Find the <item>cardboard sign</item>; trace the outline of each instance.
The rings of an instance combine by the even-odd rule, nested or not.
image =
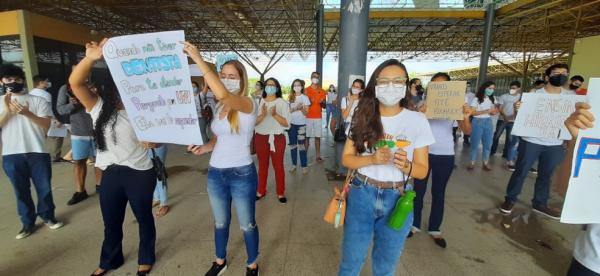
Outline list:
[[[589,224],[596,223],[600,223],[600,201],[598,197],[600,193],[600,126],[598,121],[600,117],[600,78],[592,78],[588,88],[588,99],[591,106],[591,111],[596,119],[594,123],[594,128],[580,131],[574,148],[571,166],[571,172],[566,196],[561,218],[561,222],[566,223]]]
[[[426,105],[427,105],[426,115],[428,119],[463,120],[463,106],[465,102],[466,81],[445,81],[443,82],[430,82],[427,87]]]
[[[149,33],[116,37],[109,39],[103,49],[104,58],[109,68],[137,137],[140,141],[189,145],[201,145],[202,141],[197,112],[193,95],[187,58],[183,51],[183,46],[180,42],[185,40],[184,31],[172,31],[168,32]]]
[[[513,129],[512,134],[516,136],[542,138],[551,138],[565,140],[569,140],[572,138],[568,131],[564,125],[564,121],[575,109],[576,102],[587,102],[586,96],[538,93],[525,93],[522,97],[522,102],[520,108],[517,113]]]

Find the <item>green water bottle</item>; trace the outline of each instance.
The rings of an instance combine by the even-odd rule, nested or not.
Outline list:
[[[412,211],[413,213],[413,206],[414,208],[413,202],[417,192],[412,191],[406,191],[402,197],[398,200],[388,222],[388,226],[394,230],[398,230],[402,229],[407,218]]]

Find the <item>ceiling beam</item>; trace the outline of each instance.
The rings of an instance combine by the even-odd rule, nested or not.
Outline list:
[[[451,18],[474,19],[484,19],[485,15],[485,11],[481,10],[450,9],[445,10],[435,9],[409,9],[411,10],[403,9],[372,9],[369,13],[369,19],[388,19],[411,18]],[[340,13],[339,9],[329,9],[324,13],[325,21],[340,21]]]

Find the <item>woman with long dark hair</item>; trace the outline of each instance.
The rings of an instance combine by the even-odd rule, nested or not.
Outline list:
[[[298,151],[300,158],[300,164],[302,168],[302,174],[308,174],[307,161],[307,154],[305,145],[306,131],[306,114],[311,103],[307,96],[304,93],[304,81],[297,79],[292,82],[292,92],[289,96],[290,112],[290,128],[288,131],[291,159],[293,167],[290,169],[290,173],[295,173],[297,169],[297,165]]]
[[[357,170],[351,182],[347,200],[347,207],[344,228],[343,249],[339,275],[358,275],[368,253],[369,246],[373,241],[372,262],[372,275],[393,275],[408,233],[412,224],[412,211],[407,217],[399,231],[393,229],[387,225],[392,212],[397,202],[404,193],[412,188],[408,182],[409,178],[422,179],[428,174],[428,146],[435,142],[426,118],[423,114],[409,110],[399,104],[401,99],[409,96],[407,70],[399,60],[391,59],[380,64],[373,73],[355,111],[343,155],[342,162],[347,168]]]
[[[256,120],[254,143],[259,166],[258,179],[258,186],[256,199],[259,200],[266,195],[267,189],[267,182],[270,163],[270,158],[275,172],[277,198],[281,204],[287,204],[287,199],[285,196],[285,178],[284,159],[286,143],[285,132],[290,127],[289,120],[290,114],[289,109],[289,105],[286,101],[282,99],[282,93],[280,83],[274,78],[270,78],[265,81],[265,86],[263,94],[263,99],[259,106],[259,114]]]
[[[110,80],[98,94],[91,92],[86,82],[95,63],[103,57],[102,48],[107,39],[104,39],[100,44],[93,42],[86,44],[86,56],[74,69],[68,80],[76,97],[91,116],[94,124],[94,136],[98,149],[95,166],[103,170],[100,187],[100,206],[104,223],[104,241],[102,247],[99,268],[91,275],[104,275],[107,271],[116,269],[124,263],[122,248],[123,231],[122,226],[128,202],[138,222],[140,240],[139,244],[138,261],[139,265],[137,275],[148,275],[155,261],[155,245],[156,233],[152,211],[152,200],[157,177],[151,160],[147,153],[147,148],[154,148],[159,145],[148,143],[139,143],[131,123],[125,111],[114,82]]]
[[[493,139],[493,124],[491,116],[498,114],[498,111],[494,104],[495,102],[494,96],[495,87],[495,83],[491,81],[485,81],[479,88],[476,94],[476,98],[470,103],[470,106],[475,109],[473,116],[472,127],[470,155],[470,163],[467,170],[474,170],[480,143],[483,144],[482,154],[483,164],[483,169],[487,171],[491,171],[491,167],[489,164],[489,160]]]

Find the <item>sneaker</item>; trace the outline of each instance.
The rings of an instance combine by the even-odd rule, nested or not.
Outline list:
[[[483,170],[488,171],[492,171],[492,169],[490,165],[488,164],[483,164]]]
[[[218,276],[223,274],[227,269],[227,262],[226,260],[223,264],[219,265],[218,263],[214,262],[213,262],[212,266],[209,270],[205,275],[206,276]]]
[[[512,212],[513,206],[514,208],[514,203],[507,200],[506,199],[502,205],[500,205],[499,210],[504,214],[511,214]]]
[[[509,165],[511,164],[507,165],[507,169],[512,172],[514,172],[516,170],[515,165]]]
[[[29,236],[33,233],[33,226],[27,227],[24,226],[21,231],[20,231],[16,237],[16,239],[23,239]]]
[[[289,171],[290,174],[294,174],[296,172],[297,168],[298,167],[292,167]]]
[[[278,199],[281,204],[287,204],[287,198],[285,197],[279,197]]]
[[[67,205],[72,206],[70,205],[74,205],[88,198],[88,195],[86,191],[82,191],[84,192],[75,192],[72,197],[68,202]]]
[[[249,267],[246,268],[246,276],[256,276],[260,275],[259,272],[259,268],[257,265],[257,267],[253,269]]]
[[[538,173],[537,169],[533,168],[532,168],[528,171],[534,174],[537,174]]]
[[[533,211],[539,214],[543,215],[552,219],[559,220],[561,216],[561,211],[557,209],[552,208],[545,206],[541,206],[543,207],[533,207]]]
[[[304,167],[303,169],[302,167],[302,174],[304,175],[308,174],[308,168]]]
[[[56,230],[64,226],[64,223],[62,222],[57,221],[56,219],[54,219],[47,221],[45,224],[52,230]]]

